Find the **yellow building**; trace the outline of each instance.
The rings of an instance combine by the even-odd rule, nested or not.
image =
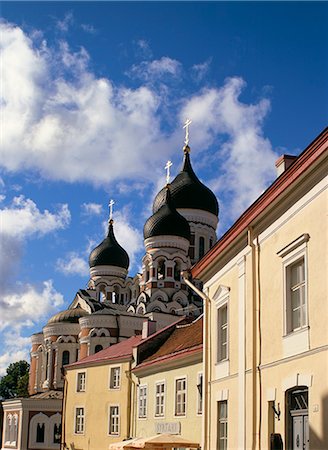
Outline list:
[[[140,342],[135,350],[135,359],[139,362],[132,371],[137,383],[138,387],[134,401],[137,405],[135,413],[136,427],[133,436],[145,438],[158,434],[168,434],[177,435],[190,441],[200,443],[202,434],[202,317],[191,323],[187,323],[183,320],[173,326],[168,327],[145,340]],[[182,447],[180,444],[174,447]]]
[[[208,351],[204,355],[206,370],[204,378],[206,382],[205,441],[204,449],[255,449],[282,448],[292,450],[328,450],[328,287],[327,276],[328,233],[327,224],[328,202],[328,129],[326,129],[297,157],[282,157],[277,162],[278,176],[274,183],[254,202],[207,254],[191,271],[193,277],[204,281],[203,296],[206,305],[205,320],[206,347]]]
[[[63,441],[65,449],[99,450],[108,448],[109,444],[130,437],[131,383],[130,373],[132,360],[132,348],[141,340],[141,334],[128,339],[94,354],[66,367],[66,372],[64,392],[63,419]]]

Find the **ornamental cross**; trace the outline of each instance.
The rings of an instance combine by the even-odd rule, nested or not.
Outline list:
[[[167,171],[166,180],[167,184],[169,184],[170,178],[170,168],[172,165],[172,163],[169,159],[166,164],[165,168]]]
[[[116,203],[111,199],[108,206],[109,206],[109,220],[112,220],[113,212],[113,205]]]
[[[185,142],[184,140],[186,147],[189,143],[189,125],[193,122],[189,119],[187,119],[183,127],[186,131],[185,138]]]

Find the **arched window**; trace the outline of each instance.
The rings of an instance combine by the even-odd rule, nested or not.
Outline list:
[[[39,443],[44,443],[45,439],[45,424],[43,423],[39,423],[37,424],[36,433],[36,442]]]
[[[204,237],[200,236],[202,237],[199,237],[199,258],[202,258],[204,256],[205,252],[205,241]]]
[[[99,344],[95,346],[95,353],[97,353],[103,349],[103,346]]]
[[[60,444],[61,438],[61,424],[59,424],[55,423],[53,429],[53,443],[56,444]]]
[[[69,364],[70,360],[70,352],[68,350],[64,350],[62,354],[62,366]]]
[[[213,245],[213,240],[211,237],[209,240],[209,248],[211,249]]]
[[[150,270],[148,262],[145,268],[145,282],[147,282],[149,280],[150,276]]]
[[[165,277],[165,261],[166,260],[162,259],[158,262],[157,276],[158,280],[164,279]]]
[[[177,261],[175,262],[174,271],[174,278],[176,281],[180,281],[181,279],[181,267],[179,262]]]
[[[11,414],[7,414],[6,419],[5,437],[5,442],[10,442],[11,438],[11,434],[12,420],[12,416]]]

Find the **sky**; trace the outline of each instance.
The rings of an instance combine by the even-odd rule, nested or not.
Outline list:
[[[184,132],[182,123],[191,118],[190,141],[192,164],[200,179],[216,193],[220,206],[219,237],[227,230],[239,216],[276,178],[274,162],[283,153],[298,155],[328,124],[328,48],[326,30],[328,19],[328,2],[19,2],[1,2],[1,65],[0,254],[0,376],[10,363],[23,358],[29,360],[30,334],[41,330],[50,317],[70,304],[77,290],[86,286],[89,278],[88,255],[103,239],[107,225],[109,200],[114,199],[114,228],[118,240],[130,255],[130,276],[139,271],[144,250],[142,230],[145,220],[150,216],[153,197],[165,183],[165,164],[170,158],[172,178],[179,172],[183,156]]]

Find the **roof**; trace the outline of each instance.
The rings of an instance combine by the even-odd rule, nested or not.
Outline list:
[[[128,357],[132,357],[133,348],[138,344],[141,339],[141,335],[133,336],[117,344],[108,347],[92,355],[86,357],[81,360],[71,364],[64,367],[67,369],[73,369],[77,367],[102,363],[107,363],[114,360],[124,359]]]
[[[189,146],[186,146],[184,150],[185,154],[182,169],[172,182],[170,187],[171,189],[172,202],[176,209],[182,208],[195,209],[206,211],[218,216],[219,208],[218,202],[214,193],[199,180],[192,168],[189,154],[190,150]],[[153,212],[156,212],[165,203],[165,188],[163,188],[156,196],[153,203]]]
[[[90,268],[97,266],[104,265],[116,266],[121,268],[128,269],[129,265],[129,257],[126,251],[120,245],[117,241],[114,234],[113,224],[113,220],[109,220],[109,224],[107,237],[90,253],[89,260],[89,264]]]
[[[34,396],[29,397],[29,399],[63,399],[63,391],[62,391],[51,390],[47,391],[33,395]]]
[[[193,278],[202,278],[204,282],[204,273],[211,265],[234,241],[240,237],[242,233],[246,233],[248,229],[260,215],[264,213],[266,209],[272,207],[279,197],[309,169],[325,153],[327,153],[328,145],[328,126],[322,132],[299,156],[268,188],[237,220],[233,225],[216,243],[206,254],[206,255],[191,268],[191,273]]]
[[[163,203],[160,207],[152,216],[148,218],[144,226],[144,239],[155,236],[177,236],[182,237],[188,240],[190,239],[190,227],[188,221],[181,215],[176,210],[171,200],[170,187],[168,184],[165,188],[165,195]]]
[[[77,308],[73,308],[62,311],[58,313],[53,316],[48,320],[47,325],[55,323],[63,322],[68,323],[78,323],[80,318],[82,317],[89,316],[89,313],[83,309],[79,307],[75,307]]]
[[[174,358],[179,356],[179,357],[193,350],[201,352],[203,341],[203,319],[202,316],[190,324],[176,324],[175,328],[168,338],[164,342],[152,355],[148,357],[140,364],[135,368],[137,369],[160,361]]]

